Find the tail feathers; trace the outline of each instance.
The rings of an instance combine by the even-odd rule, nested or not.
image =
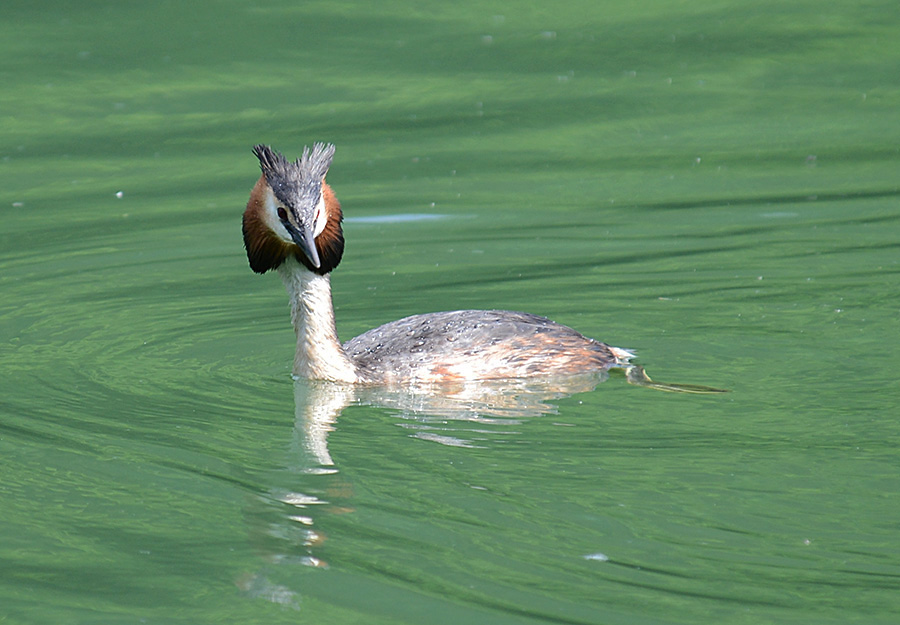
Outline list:
[[[609,348],[616,360],[616,365],[623,366],[630,366],[630,359],[635,358],[636,354],[631,351],[624,349],[610,346]]]

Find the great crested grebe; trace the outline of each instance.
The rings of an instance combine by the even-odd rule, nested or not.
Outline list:
[[[298,341],[292,373],[300,378],[369,385],[387,385],[560,376],[605,371],[614,366],[630,367],[631,352],[591,339],[566,326],[529,313],[494,310],[464,310],[415,315],[377,327],[341,345],[336,334],[329,273],[340,264],[344,247],[341,206],[325,178],[336,149],[332,144],[317,143],[310,149],[304,148],[301,158],[292,162],[266,145],[256,145],[254,151],[260,162],[262,174],[251,193],[243,218],[243,236],[250,266],[257,274],[277,269],[290,296],[292,321]]]

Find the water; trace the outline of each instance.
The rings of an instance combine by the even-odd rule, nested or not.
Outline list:
[[[457,3],[427,10],[409,3],[111,4],[6,3],[1,10],[0,171],[0,463],[0,618],[11,623],[542,623],[894,623],[899,617],[897,354],[900,227],[896,72],[900,26],[891,3],[764,4],[645,2],[638,5]],[[407,314],[465,307],[509,308],[542,314],[637,353],[654,380],[728,387],[723,396],[676,395],[630,386],[620,374],[567,389],[502,388],[449,395],[345,394],[291,382],[292,339],[285,296],[277,278],[251,274],[240,246],[240,212],[258,173],[250,146],[265,141],[293,156],[314,139],[334,141],[339,148],[329,180],[345,206],[347,253],[333,280],[339,333],[345,338]]]

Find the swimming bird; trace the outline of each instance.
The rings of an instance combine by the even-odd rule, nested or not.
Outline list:
[[[267,145],[256,145],[253,150],[260,163],[261,175],[251,193],[243,218],[243,238],[251,270],[261,274],[274,269],[279,273],[290,297],[291,317],[297,340],[293,371],[295,377],[363,385],[394,385],[530,378],[541,376],[564,376],[606,371],[613,366],[631,368],[632,353],[587,337],[566,326],[534,314],[501,310],[464,310],[418,314],[383,325],[341,344],[336,331],[329,276],[342,260],[344,248],[341,205],[325,178],[336,152],[333,144],[318,143],[304,149],[300,158],[292,162]]]

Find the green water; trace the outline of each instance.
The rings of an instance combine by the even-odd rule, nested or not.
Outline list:
[[[384,2],[35,3],[12,0],[0,11],[0,623],[896,623],[900,618],[900,426],[898,422],[900,293],[900,17],[893,2],[446,3]],[[276,277],[253,275],[240,246],[240,213],[259,171],[249,147],[264,141],[294,157],[315,139],[339,146],[329,180],[345,206],[347,253],[332,282],[342,338],[408,314],[465,307],[529,310],[638,353],[654,379],[726,387],[727,396],[678,395],[637,388],[616,374],[589,392],[549,394],[518,387],[487,397],[341,396],[290,380],[293,346],[285,293]]]

